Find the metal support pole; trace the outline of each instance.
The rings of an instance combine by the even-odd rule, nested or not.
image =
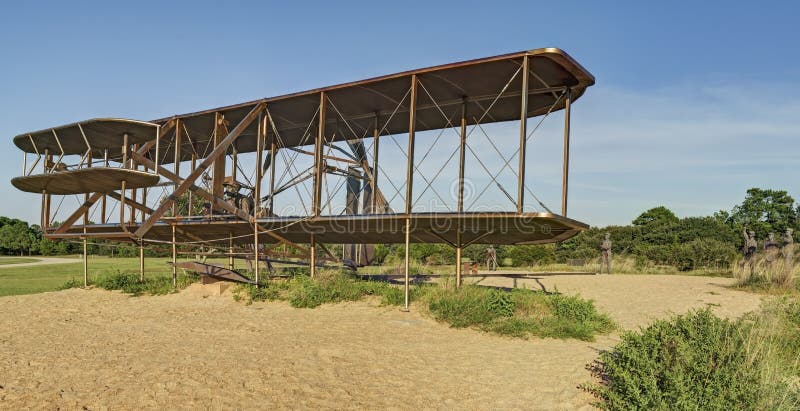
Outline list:
[[[231,165],[232,163],[231,177],[233,181],[233,182],[237,181],[238,173],[238,153],[234,143],[233,145],[232,143],[232,158]]]
[[[107,196],[103,194],[101,201],[101,224],[105,224],[107,220],[106,212],[107,210]],[[104,166],[107,167],[109,166],[109,155],[107,147],[104,151]]]
[[[120,194],[119,219],[119,224],[124,227],[125,224],[125,210],[126,188],[126,181],[122,179],[121,184]]]
[[[83,264],[84,284],[84,288],[88,287],[88,240],[85,235],[83,238]],[[86,229],[84,226],[84,234],[86,234]]]
[[[459,166],[458,189],[458,213],[464,213],[463,194],[464,188],[465,160],[467,130],[466,107],[466,97],[462,102],[462,106],[460,128]]]
[[[43,191],[44,203],[44,216],[42,228],[46,228],[50,226],[50,215],[51,199],[51,195],[46,193],[46,191]],[[48,168],[48,164],[52,161],[52,156],[47,148],[44,152],[45,153],[43,165],[43,169],[45,174],[49,172]]]
[[[174,223],[171,225],[172,239],[172,244],[171,242],[172,250],[172,271],[173,287],[177,287],[177,257],[176,234],[176,227]]]
[[[567,88],[566,93],[565,108],[564,117],[564,141],[563,162],[562,185],[562,202],[561,215],[566,218],[567,214],[568,190],[569,174],[569,163],[570,141],[571,104],[571,89]]]
[[[456,287],[460,288],[462,284],[462,270],[463,266],[462,257],[462,236],[460,224],[456,233]]]
[[[318,134],[315,142],[314,153],[314,172],[312,208],[312,214],[315,218],[321,214],[321,194],[323,170],[323,164],[322,154],[325,137],[326,115],[326,110],[327,100],[325,91],[320,93],[319,117]]]
[[[404,272],[404,311],[409,311],[410,295],[410,226],[410,218],[407,216],[405,220],[405,249]]]
[[[139,265],[140,277],[140,281],[144,281],[144,272],[145,268],[144,259],[144,251],[143,240],[139,240]]]
[[[414,157],[415,135],[416,111],[417,103],[417,87],[418,83],[416,74],[411,76],[410,104],[409,119],[407,162],[406,189],[405,210],[406,215],[410,215],[413,201],[413,181]]]
[[[123,168],[127,168],[129,167],[128,160],[129,156],[128,155],[129,135],[125,132],[123,136],[122,155],[122,164]]]
[[[176,119],[175,133],[174,150],[174,174],[180,177],[180,169],[181,147],[181,121],[178,119]],[[175,201],[172,206],[172,216],[177,217],[179,212],[178,205],[179,199],[175,199]]]
[[[269,117],[265,115],[266,109],[264,113],[259,114],[256,147],[256,169],[254,193],[253,222],[254,232],[254,240],[256,255],[258,257],[258,216],[261,203],[261,189],[263,174],[263,155],[264,145]],[[259,284],[259,268],[258,259],[256,259],[256,266],[254,271],[256,286]],[[274,165],[274,159],[272,159],[273,163],[270,165]]]
[[[315,234],[311,232],[310,237],[309,257],[310,265],[310,278],[314,278],[316,274],[316,247]]]
[[[464,186],[466,141],[467,135],[466,98],[463,98],[462,105],[460,131],[459,166],[458,189],[458,214],[464,213]],[[460,215],[457,220],[456,243],[456,288],[461,287],[463,270],[462,255],[462,220]]]
[[[522,76],[521,104],[520,123],[519,171],[518,178],[517,213],[522,213],[524,205],[525,173],[526,146],[527,138],[527,128],[528,96],[529,86],[528,82],[529,74],[529,58],[527,55],[523,57]]]
[[[154,170],[156,173],[158,172],[159,164],[160,143],[161,135],[161,126],[157,126],[156,131],[156,140],[154,161],[155,167],[154,165]]]
[[[374,140],[373,143],[373,168],[371,173],[372,177],[372,187],[371,199],[372,213],[376,214],[378,209],[377,205],[378,191],[377,183],[378,177],[379,140],[380,135],[379,122],[379,115],[376,111],[375,116],[373,135]]]
[[[277,162],[276,156],[277,152],[276,142],[272,140],[270,151],[270,178],[269,205],[269,215],[274,215],[274,206],[275,184],[275,169]],[[260,164],[259,167],[263,167]]]
[[[233,242],[233,233],[229,231],[229,244],[228,251],[229,255],[228,260],[228,268],[232,270],[234,269]]]
[[[194,193],[191,191],[189,191],[188,196],[188,210],[187,215],[192,216],[190,215],[194,215]],[[196,162],[197,158],[195,153],[191,153],[190,169],[193,171],[196,167]]]

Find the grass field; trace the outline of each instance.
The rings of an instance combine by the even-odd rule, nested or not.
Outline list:
[[[40,261],[39,259],[22,257],[0,257],[0,265],[11,265],[16,264],[31,263],[35,262]]]
[[[83,267],[82,262],[79,258],[75,258],[74,263],[16,267],[7,267],[0,270],[0,296],[28,294],[58,290],[69,280],[83,281]],[[88,273],[91,279],[103,274],[116,271],[133,271],[138,272],[139,268],[138,258],[114,258],[90,256]],[[145,275],[168,274],[170,270],[167,258],[147,258],[145,262]],[[35,258],[30,260],[25,262],[36,262]]]

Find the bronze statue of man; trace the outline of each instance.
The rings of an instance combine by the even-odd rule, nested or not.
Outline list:
[[[770,232],[767,238],[764,242],[763,248],[765,252],[765,260],[767,264],[768,268],[772,268],[777,256],[779,250],[777,241],[775,239],[774,233]]]
[[[791,228],[787,228],[784,237],[784,243],[782,251],[784,258],[785,263],[784,268],[786,270],[787,278],[792,274],[794,263],[794,256],[793,231]]]
[[[496,250],[491,244],[487,250],[486,249],[487,257],[486,263],[487,267],[487,270],[492,271],[497,270],[497,257]]]
[[[747,230],[747,226],[745,225],[742,230],[743,240],[744,238],[743,253],[743,259],[740,264],[740,266],[743,270],[745,266],[749,266],[750,275],[752,275],[754,271],[755,265],[755,256],[757,248],[757,242],[754,230]]]
[[[606,233],[603,241],[600,246],[601,255],[600,266],[600,273],[604,272],[603,271],[603,266],[605,265],[607,269],[607,273],[610,274],[611,272],[611,256],[612,242],[610,238],[610,233]]]

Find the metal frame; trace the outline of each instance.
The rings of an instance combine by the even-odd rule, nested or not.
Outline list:
[[[42,191],[42,227],[48,237],[58,239],[81,235],[85,243],[87,237],[134,241],[140,248],[140,278],[144,276],[144,246],[151,242],[166,242],[172,246],[173,282],[177,281],[177,245],[204,247],[226,245],[231,269],[234,256],[253,255],[255,282],[260,281],[260,261],[280,255],[279,246],[291,248],[294,255],[306,256],[311,276],[316,276],[318,266],[336,259],[313,230],[307,231],[307,246],[291,241],[281,232],[288,227],[322,221],[337,216],[332,207],[347,178],[359,178],[358,190],[354,192],[356,215],[341,216],[342,222],[358,222],[361,215],[400,220],[405,247],[404,276],[404,309],[409,309],[410,243],[425,240],[415,233],[418,212],[415,206],[427,193],[445,201],[433,184],[457,154],[457,191],[453,222],[454,239],[431,231],[432,236],[456,249],[456,287],[462,286],[463,248],[495,233],[490,227],[477,234],[464,231],[474,203],[486,192],[486,188],[467,206],[464,194],[469,151],[490,179],[487,188],[495,184],[514,204],[514,218],[527,219],[526,196],[532,196],[545,210],[549,211],[525,182],[527,144],[549,113],[564,107],[561,217],[566,217],[568,193],[571,105],[595,80],[580,65],[558,49],[541,49],[413,71],[157,120],[153,140],[131,143],[128,132],[123,135],[118,159],[122,168],[143,169],[166,180],[150,190],[143,188],[141,197],[122,180],[118,191],[85,193],[83,201],[56,229],[49,229],[51,194]],[[473,65],[506,62],[516,69],[500,90],[455,98],[438,98],[437,90],[460,87],[439,73]],[[496,104],[519,101],[519,141],[517,151],[506,158],[481,124],[494,121]],[[65,151],[59,131],[49,128],[60,152],[37,146],[38,131],[15,138],[15,143],[24,150],[22,174],[29,177],[43,159],[43,174],[59,173],[56,167],[64,158]],[[339,92],[352,89],[365,90],[393,104],[393,110],[380,109],[364,114],[347,111],[348,103],[337,100]],[[231,182],[247,176],[246,163],[254,157],[254,184],[248,179],[253,207],[245,208],[225,193],[226,157],[231,154]],[[432,176],[419,170],[447,128],[453,129],[459,141],[449,158]],[[292,193],[302,204],[311,203],[308,213],[276,229],[272,221],[280,217],[275,208],[275,198]],[[485,136],[504,163],[499,171],[491,172],[471,144],[470,136],[476,131]],[[576,79],[572,84],[548,84],[535,63],[545,54]],[[387,150],[379,145],[386,137],[405,158],[405,174],[404,181],[395,183],[397,176],[385,171]],[[290,112],[272,107],[290,99],[304,102],[306,109],[315,100],[316,110],[311,119],[299,120]],[[431,130],[426,121],[444,125],[436,138],[418,160],[415,156],[418,130]],[[92,167],[94,149],[83,123],[76,123],[86,148],[80,156],[78,167]],[[231,228],[224,236],[208,237],[190,228],[199,221],[208,221],[209,227],[228,224]],[[498,183],[498,176],[507,169],[518,179],[515,199]],[[407,89],[390,93],[373,88],[374,83],[408,80]],[[391,131],[407,113],[407,127],[399,132],[408,136],[405,150]],[[195,199],[210,202],[210,215],[196,216],[193,212]],[[108,198],[119,211],[119,224],[108,224]],[[187,143],[192,147],[189,170],[182,174],[181,163],[189,153],[183,150]],[[157,236],[152,229],[169,225],[169,239]],[[100,224],[89,224],[92,208],[101,210]],[[252,228],[246,235],[232,229],[242,222]],[[297,162],[310,157],[314,162],[307,170],[297,166]],[[390,206],[395,198],[403,198],[402,211],[396,211]],[[198,132],[198,127],[213,122],[209,136]],[[529,117],[542,116],[536,127],[528,128]],[[188,209],[184,212],[178,203],[187,195]],[[293,133],[294,138],[299,142],[289,143],[282,133]],[[269,179],[266,197],[262,194],[263,178]],[[109,166],[108,149],[103,151],[103,165]],[[209,144],[204,152],[197,148],[198,141]],[[415,176],[426,184],[420,188],[414,185]],[[545,106],[540,102],[531,109],[531,101],[552,101]],[[395,192],[388,200],[381,188]],[[570,233],[553,234],[554,241]],[[321,263],[318,248],[327,255]],[[516,170],[510,163],[518,156]],[[28,153],[36,155],[29,165]],[[74,225],[83,216],[83,226]],[[354,255],[365,253],[360,246]]]

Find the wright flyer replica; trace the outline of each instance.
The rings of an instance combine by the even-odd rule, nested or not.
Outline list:
[[[109,118],[93,119],[15,136],[14,144],[24,152],[23,174],[11,181],[17,189],[41,195],[41,226],[46,238],[84,240],[88,238],[134,242],[143,248],[152,242],[171,245],[175,262],[176,247],[223,251],[219,255],[255,260],[252,282],[259,283],[259,263],[289,262],[308,265],[312,276],[322,264],[356,267],[371,263],[373,244],[406,243],[405,276],[409,277],[408,248],[409,243],[444,243],[456,248],[457,285],[461,278],[461,249],[471,244],[538,244],[562,241],[589,227],[567,217],[570,122],[570,107],[594,82],[594,76],[560,49],[545,48],[437,66],[148,121]],[[563,159],[560,212],[546,209],[526,183],[526,146],[543,119],[562,109],[563,113]],[[503,185],[480,157],[497,153],[473,149],[469,142],[479,138],[489,147],[510,149],[512,156],[502,156],[503,168],[517,178],[515,185]],[[492,138],[485,128],[500,122],[513,132]],[[487,191],[494,192],[496,207],[472,201]],[[465,195],[465,182],[475,173],[483,173],[483,180]],[[437,163],[432,172],[423,171],[422,162]],[[450,174],[453,184],[435,183]]]

